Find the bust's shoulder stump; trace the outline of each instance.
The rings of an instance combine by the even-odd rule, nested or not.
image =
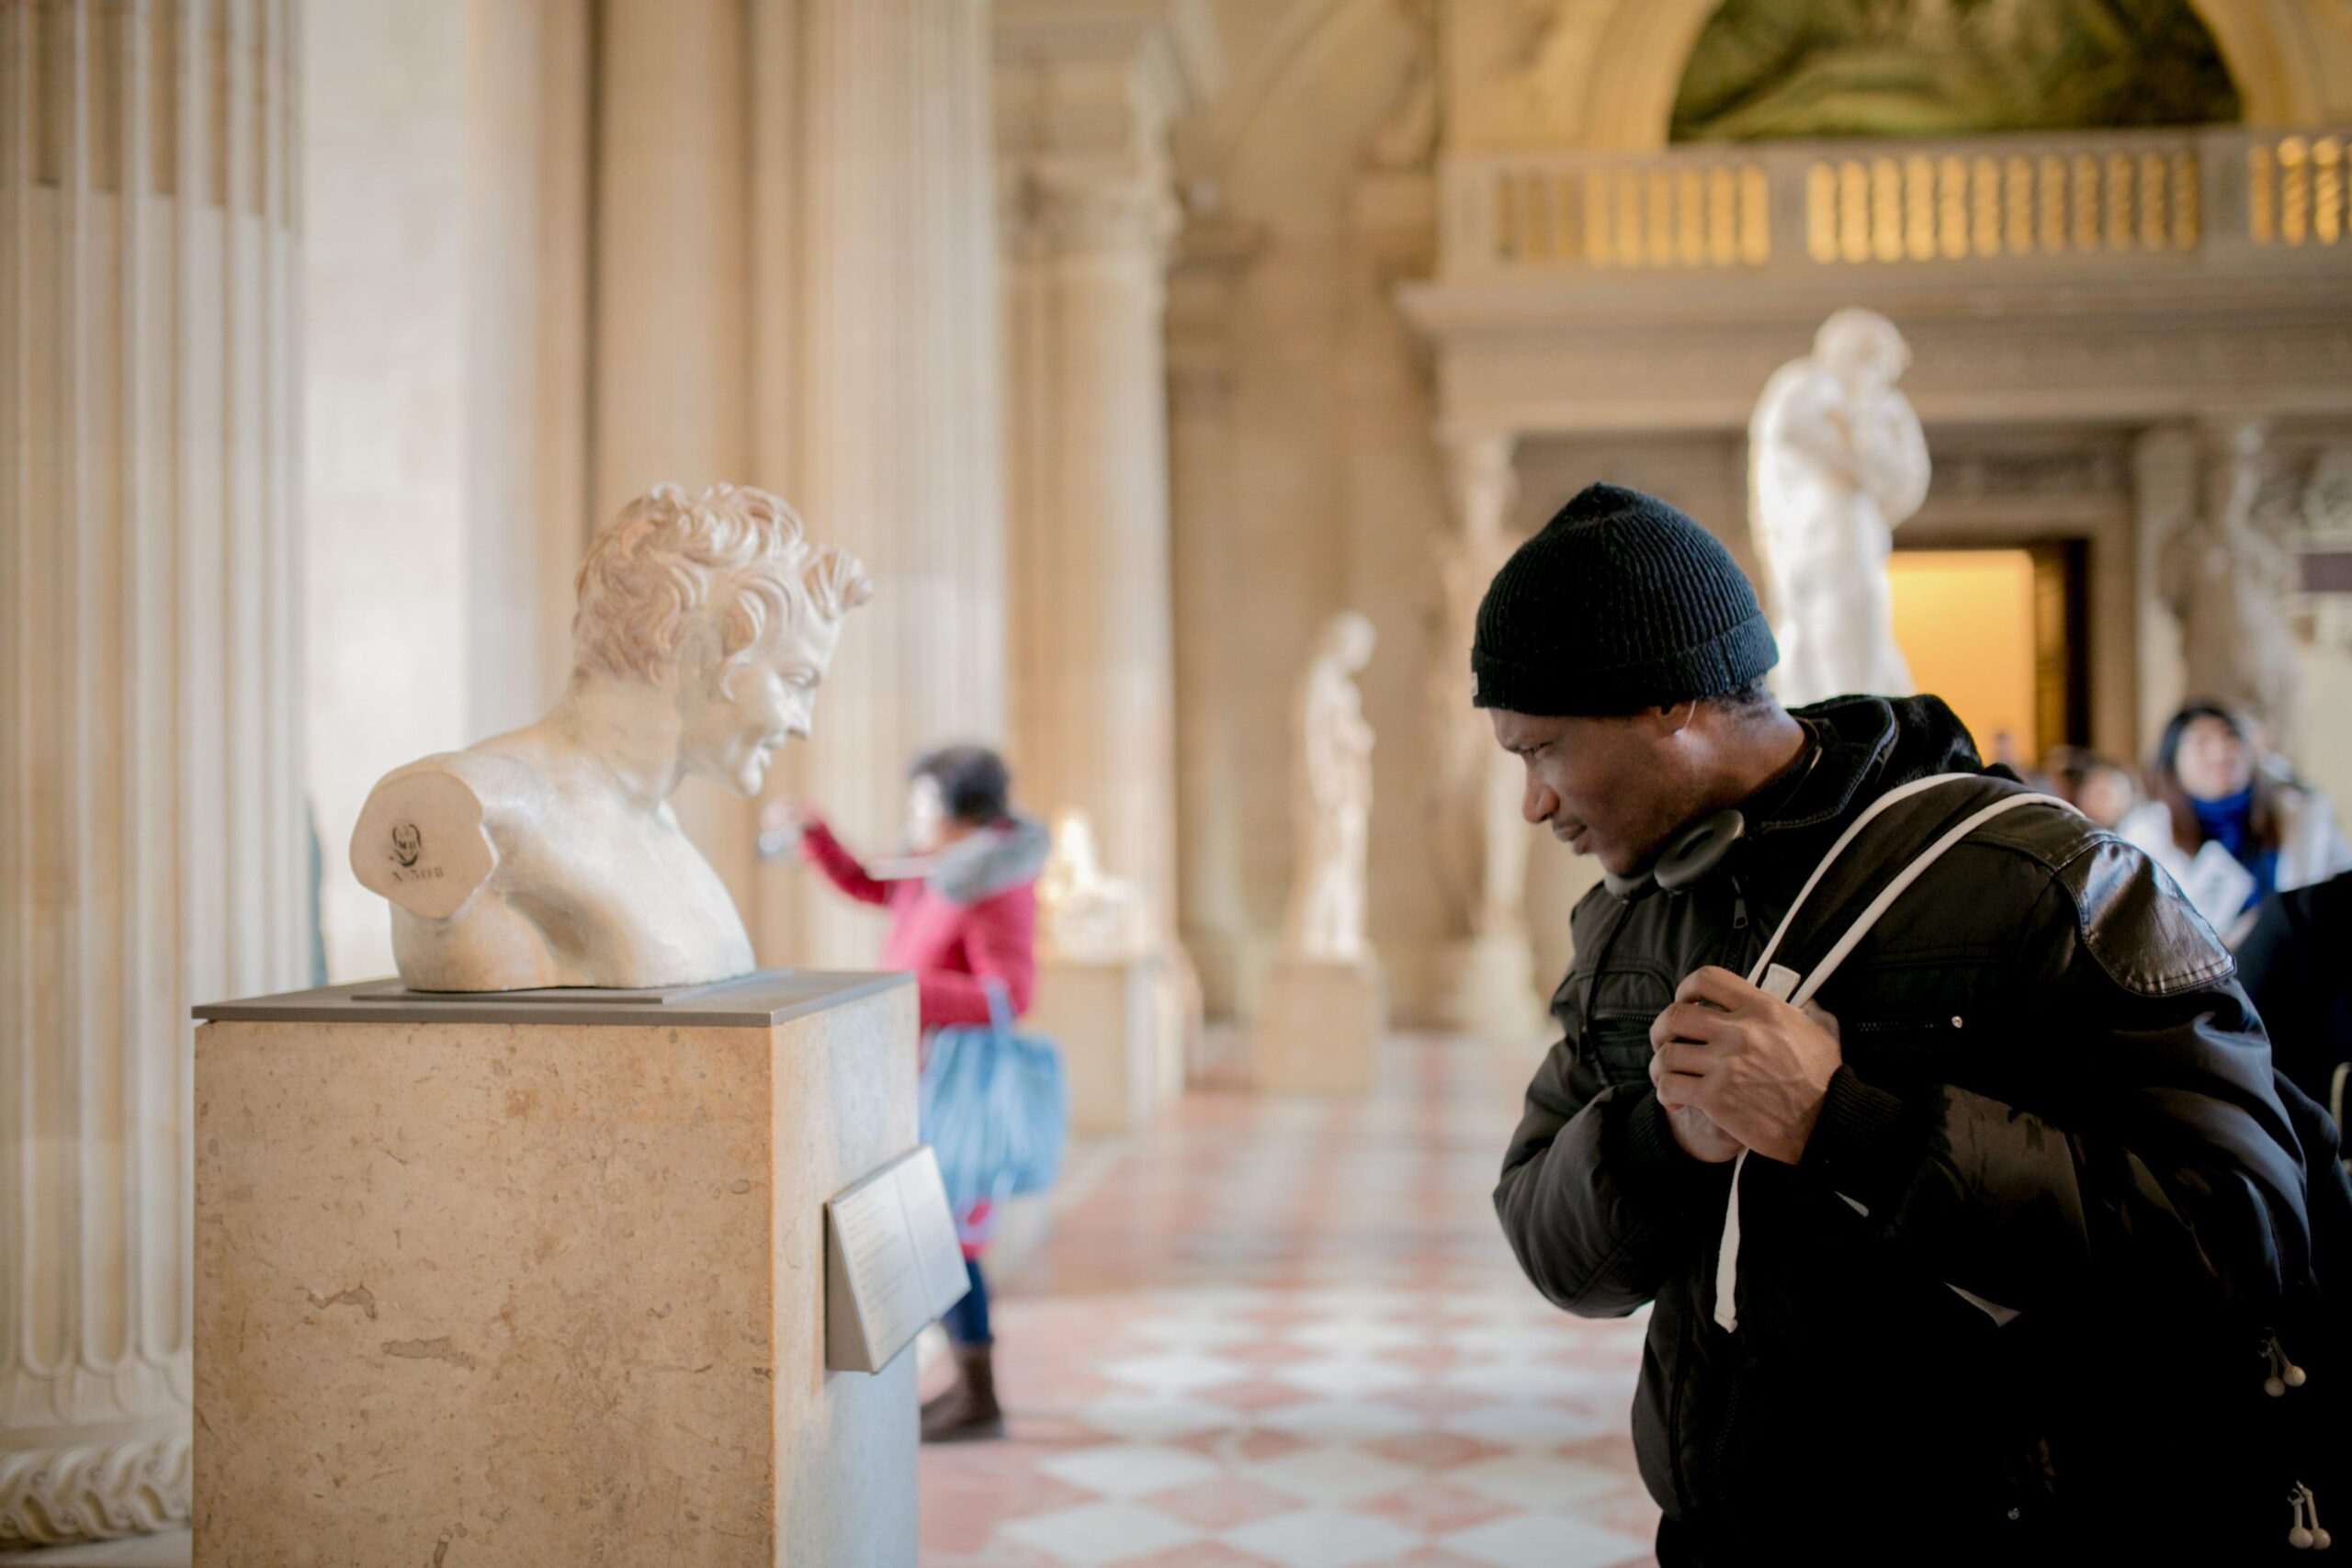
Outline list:
[[[462,752],[435,755],[396,770],[376,784],[361,810],[350,845],[350,863],[359,882],[411,914],[426,919],[446,919],[458,913],[488,881],[500,861],[487,818],[504,815],[535,791],[528,766],[505,757]]]

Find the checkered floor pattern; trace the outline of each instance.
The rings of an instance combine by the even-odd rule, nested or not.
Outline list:
[[[1640,1357],[1640,1322],[1589,1324],[1552,1311],[1521,1279],[1498,1232],[1487,1195],[1532,1056],[1458,1040],[1408,1036],[1383,1047],[1375,1092],[1361,1100],[1320,1101],[1196,1091],[1060,1221],[1043,1256],[998,1291],[996,1359],[1012,1431],[1003,1442],[925,1450],[922,1460],[922,1560],[929,1568],[1599,1568],[1648,1563],[1657,1515],[1634,1473],[1626,1415]]]

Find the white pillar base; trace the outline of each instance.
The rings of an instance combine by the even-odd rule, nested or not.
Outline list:
[[[1167,1004],[1167,961],[1148,955],[1106,963],[1051,957],[1040,962],[1035,1000],[1024,1026],[1055,1041],[1061,1050],[1070,1091],[1072,1130],[1081,1134],[1114,1134],[1141,1130],[1182,1093],[1184,1075],[1183,1036]]]

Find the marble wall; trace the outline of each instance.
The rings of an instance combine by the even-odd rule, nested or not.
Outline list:
[[[422,7],[391,0],[343,0],[304,29],[302,188],[309,240],[301,278],[306,561],[308,792],[322,852],[322,914],[330,974],[340,980],[390,972],[390,928],[382,902],[353,880],[343,851],[366,793],[384,772],[419,755],[458,747],[535,716],[567,671],[571,573],[587,533],[580,476],[581,288],[584,274],[585,0],[482,0]]]

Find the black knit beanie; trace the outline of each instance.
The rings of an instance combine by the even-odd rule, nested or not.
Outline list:
[[[1544,716],[1616,715],[1744,691],[1778,662],[1777,646],[1752,587],[1720,541],[1673,506],[1637,491],[1597,482],[1568,502],[1542,530],[1519,547],[1494,578],[1479,607],[1472,655],[1476,705]]]

